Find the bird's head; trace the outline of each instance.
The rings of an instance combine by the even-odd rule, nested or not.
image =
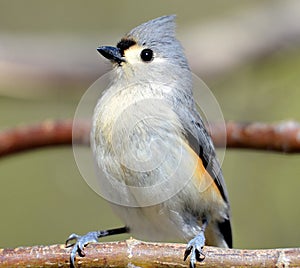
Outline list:
[[[160,17],[142,24],[132,30],[121,39],[115,47],[109,46],[102,46],[97,49],[100,54],[111,61],[115,67],[122,73],[126,73],[127,78],[131,74],[136,77],[138,75],[141,77],[148,75],[154,79],[158,72],[161,75],[168,73],[166,72],[176,73],[176,69],[180,74],[180,70],[185,70],[189,71],[189,67],[182,47],[180,43],[175,36],[175,15]]]

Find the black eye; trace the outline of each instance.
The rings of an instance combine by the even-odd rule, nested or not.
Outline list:
[[[146,62],[148,62],[152,60],[153,58],[153,51],[150,49],[144,49],[142,50],[140,55],[142,60]]]

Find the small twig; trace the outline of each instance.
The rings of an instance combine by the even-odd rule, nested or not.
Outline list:
[[[300,152],[300,126],[298,122],[289,121],[275,124],[257,123],[243,123],[229,122],[226,124],[227,136],[227,148],[234,148],[262,150],[268,150],[289,153],[296,153]],[[68,145],[72,144],[72,120],[66,120],[64,121],[47,121],[34,125],[17,127],[7,130],[0,131],[0,157],[18,152],[47,146]],[[73,142],[84,145],[89,145],[89,127],[85,122],[77,123],[77,127],[73,137]],[[212,137],[216,147],[224,147],[223,140],[217,125],[213,125],[211,128]]]
[[[160,243],[148,243],[133,239],[130,239],[125,241],[118,242],[96,243],[98,244],[88,245],[85,251],[86,256],[82,258],[77,256],[76,263],[79,267],[168,267],[188,267],[188,263],[183,261],[183,254],[186,244]],[[211,247],[204,247],[205,258],[202,262],[197,264],[198,267],[300,267],[300,260],[299,256],[300,252],[300,248],[280,249],[248,250],[232,249],[227,249]],[[70,267],[69,259],[70,255],[70,248],[66,249],[64,245],[53,245],[51,246],[41,246],[25,247],[13,249],[0,249],[0,267]]]

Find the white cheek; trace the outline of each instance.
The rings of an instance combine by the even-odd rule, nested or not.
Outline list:
[[[135,64],[136,63],[141,62],[140,53],[140,51],[138,51],[135,49],[130,49],[126,51],[125,54],[126,61],[131,64]]]

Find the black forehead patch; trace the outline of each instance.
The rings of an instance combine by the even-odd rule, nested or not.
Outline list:
[[[132,46],[136,44],[136,43],[137,42],[132,39],[122,39],[119,43],[118,41],[117,48],[119,48],[121,50],[121,54],[123,54],[125,50],[126,50]]]

